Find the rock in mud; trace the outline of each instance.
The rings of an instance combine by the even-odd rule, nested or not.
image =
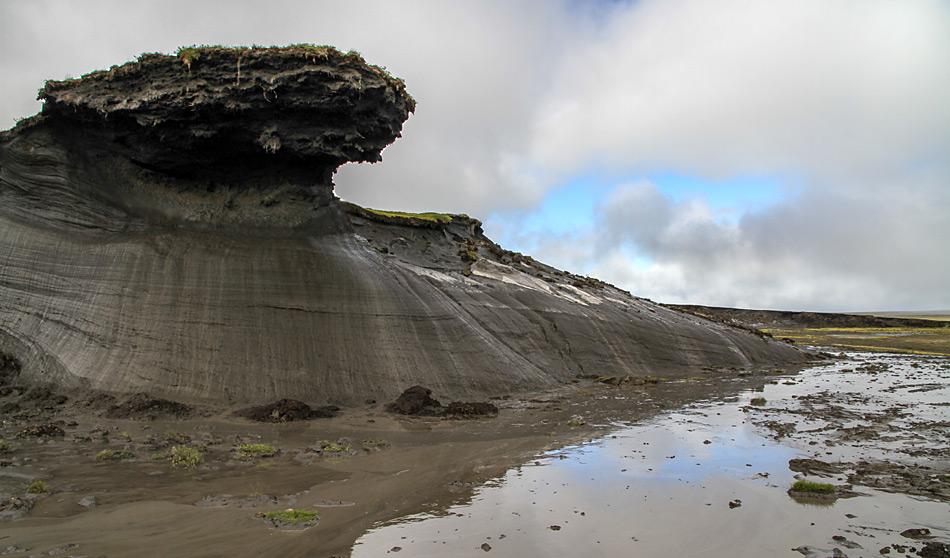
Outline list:
[[[924,528],[912,528],[904,530],[900,533],[903,537],[915,540],[923,540],[932,538],[930,529]]]
[[[175,418],[180,419],[187,418],[193,414],[193,408],[183,403],[152,397],[146,393],[138,393],[133,395],[120,404],[111,406],[106,413],[107,418],[124,419],[153,420],[167,418]]]
[[[258,422],[282,423],[320,418],[332,418],[340,411],[339,407],[333,406],[325,406],[312,408],[307,404],[297,400],[285,398],[269,404],[247,408],[235,411],[234,415],[249,419]]]
[[[407,415],[422,416],[439,416],[443,414],[445,410],[439,401],[431,397],[432,391],[433,390],[417,385],[407,389],[394,401],[387,406],[387,410],[391,412]]]
[[[922,558],[950,558],[950,545],[945,543],[928,541],[924,543],[922,548],[917,554]]]

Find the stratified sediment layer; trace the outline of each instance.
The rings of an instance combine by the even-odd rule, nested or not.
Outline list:
[[[230,403],[264,402],[286,397],[321,405],[392,399],[409,385],[422,384],[446,397],[471,399],[493,394],[542,389],[572,380],[577,374],[696,375],[702,367],[782,366],[806,360],[800,350],[751,333],[662,307],[601,282],[563,272],[502,249],[483,236],[479,221],[462,216],[416,218],[383,214],[338,202],[332,191],[331,173],[343,162],[379,160],[381,150],[397,137],[414,104],[401,82],[355,56],[319,46],[278,49],[186,49],[181,56],[147,55],[138,61],[71,81],[46,84],[44,112],[0,136],[0,349],[19,356],[26,380],[124,393],[147,392],[172,399]]]

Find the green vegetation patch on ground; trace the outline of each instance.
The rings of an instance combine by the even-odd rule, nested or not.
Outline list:
[[[394,211],[387,211],[368,208],[364,208],[365,211],[376,215],[398,219],[418,220],[441,223],[450,223],[453,219],[453,214],[430,212],[417,213]]]
[[[797,492],[823,494],[833,494],[837,491],[834,485],[827,483],[822,483],[804,480],[797,480],[791,488],[792,491]]]
[[[263,458],[272,457],[279,453],[279,449],[271,445],[262,443],[255,443],[251,444],[242,444],[236,447],[235,450],[239,457],[243,459]]]
[[[96,454],[96,461],[117,461],[134,458],[135,456],[131,451],[123,450],[103,449]]]
[[[311,524],[318,519],[319,514],[316,510],[296,509],[291,508],[286,510],[276,511],[272,511],[263,513],[264,518],[279,525],[296,526]]]
[[[905,327],[881,328],[855,327],[856,328],[829,327],[827,328],[786,328],[765,330],[777,339],[787,338],[800,345],[810,345],[860,351],[886,352],[930,355],[950,355],[950,327],[919,328]]]
[[[49,488],[46,482],[42,480],[38,479],[31,482],[27,487],[26,491],[30,494],[44,494],[49,492]]]
[[[199,449],[189,446],[172,446],[168,452],[167,458],[173,467],[180,468],[196,468],[203,460],[203,454]]]

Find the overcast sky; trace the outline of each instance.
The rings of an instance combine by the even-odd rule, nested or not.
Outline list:
[[[464,212],[484,220],[486,232],[498,242],[565,269],[596,276],[658,301],[811,310],[917,310],[950,308],[950,2],[943,0],[646,0],[638,2],[528,1],[204,1],[1,0],[0,9],[0,129],[40,109],[35,94],[45,79],[78,75],[128,60],[145,51],[173,52],[179,45],[325,43],[357,51],[405,80],[419,107],[380,164],[344,166],[336,177],[339,196],[371,207]]]

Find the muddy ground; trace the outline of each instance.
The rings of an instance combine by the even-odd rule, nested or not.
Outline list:
[[[561,448],[582,448],[623,437],[624,428],[653,422],[676,423],[675,413],[694,404],[736,406],[740,395],[778,389],[791,390],[787,403],[752,404],[748,398],[737,409],[750,428],[793,447],[781,456],[782,474],[849,485],[860,492],[860,484],[920,499],[947,511],[948,430],[945,416],[949,363],[934,358],[898,365],[858,355],[820,375],[789,376],[789,372],[700,371],[688,380],[623,381],[588,377],[554,392],[497,399],[498,416],[472,419],[403,416],[386,410],[388,402],[368,402],[362,407],[341,409],[334,417],[264,424],[233,415],[237,409],[185,409],[140,397],[126,402],[75,398],[39,391],[6,391],[1,437],[7,443],[0,457],[0,556],[349,556],[354,550],[363,557],[402,551],[405,556],[428,555],[388,529],[411,517],[414,525],[428,525],[418,518],[439,518],[477,508],[485,490],[497,485],[525,465],[550,460],[571,465]],[[467,544],[463,550],[505,556],[534,551],[556,556],[577,550],[608,557],[591,531],[570,535],[581,547],[547,547],[546,539],[508,537]],[[827,390],[794,392],[804,381],[813,384],[829,377],[865,378],[855,395]],[[319,511],[317,519],[296,527],[260,515],[289,508]],[[664,548],[678,538],[672,534],[655,543],[623,537],[619,552]],[[822,555],[814,540],[801,540],[783,547],[790,555]],[[935,528],[930,540],[910,541],[903,552],[924,552],[924,542],[939,544],[944,536]],[[596,485],[612,494],[622,493],[625,479],[603,478]],[[749,496],[734,506],[716,501],[715,510],[740,513],[751,506]],[[247,453],[248,444],[266,444],[278,452]],[[876,392],[904,395],[901,402],[869,396]],[[194,453],[174,453],[182,447],[198,451],[200,463],[189,462]],[[439,552],[463,555],[444,540]],[[707,556],[746,554],[719,552],[713,543]],[[849,556],[870,555],[838,545]],[[788,502],[785,485],[772,487]],[[713,435],[703,448],[717,447]],[[677,515],[689,521],[689,513],[677,509]],[[557,496],[557,487],[540,488]],[[707,409],[709,417],[722,413]]]

